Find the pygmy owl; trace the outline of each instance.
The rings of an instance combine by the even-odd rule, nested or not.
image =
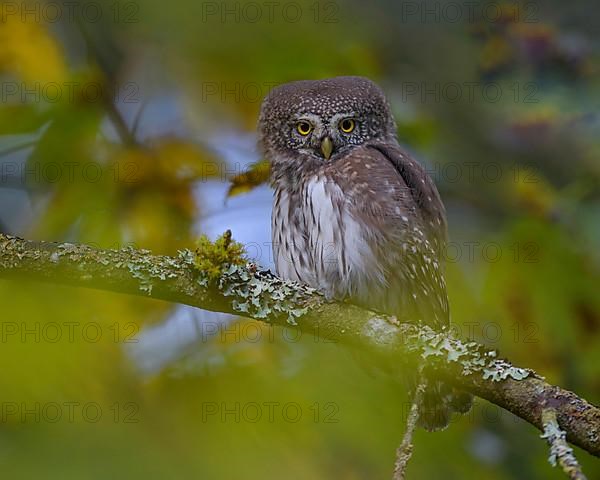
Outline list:
[[[449,311],[442,263],[446,237],[445,210],[435,185],[422,167],[397,143],[395,123],[388,103],[381,89],[370,80],[359,77],[338,77],[324,80],[291,82],[273,89],[263,102],[258,126],[260,144],[266,159],[271,162],[271,183],[274,189],[274,201],[272,213],[272,245],[277,274],[283,278],[305,283],[324,292],[329,298],[348,300],[364,307],[394,315],[405,321],[420,322],[439,328],[449,323]],[[441,428],[448,423],[451,410],[466,410],[471,398],[435,381],[428,388],[421,410],[421,424],[428,429]]]

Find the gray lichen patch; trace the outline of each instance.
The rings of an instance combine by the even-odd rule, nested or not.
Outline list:
[[[20,244],[16,238],[3,235],[0,238],[0,260],[2,268],[10,269],[14,267],[17,263],[22,254],[20,247],[19,249]]]
[[[462,375],[482,374],[483,379],[490,379],[494,381],[501,381],[510,377],[516,380],[522,380],[534,372],[526,369],[515,367],[508,362],[497,358],[496,350],[490,350],[475,342],[465,342],[455,338],[447,331],[437,332],[426,326],[418,326],[408,335],[407,342],[409,350],[420,352],[422,358],[428,360],[430,364],[434,365],[438,362],[444,364],[456,362],[461,365]]]
[[[83,245],[74,244],[70,243],[62,243],[57,246],[55,253],[60,261],[60,257],[66,256],[72,261],[80,261],[86,258],[92,250],[91,248]]]
[[[362,330],[362,334],[372,342],[373,344],[383,346],[387,345],[392,347],[396,344],[396,340],[398,333],[398,328],[387,319],[382,317],[375,316],[369,319],[365,324]]]
[[[218,287],[225,297],[233,297],[232,304],[235,311],[256,318],[267,319],[272,315],[287,314],[288,323],[295,325],[296,319],[307,313],[309,309],[318,305],[321,298],[316,290],[305,285],[282,280],[267,271],[258,271],[256,265],[251,262],[243,266],[237,265],[230,265],[222,274],[218,281]]]
[[[169,257],[159,256],[153,256],[149,250],[136,250],[131,247],[126,247],[118,252],[126,254],[122,257],[128,260],[120,261],[115,265],[119,268],[123,266],[127,268],[132,277],[138,280],[140,290],[150,295],[155,281],[163,281],[177,277],[181,267],[176,261]]]
[[[31,261],[29,263],[37,261],[43,258],[48,253],[38,248],[27,248],[28,243],[19,237],[15,237],[3,234],[0,234],[0,266],[4,269],[11,269],[21,265],[23,260]]]
[[[494,381],[499,381],[504,380],[510,377],[516,380],[521,380],[529,376],[531,370],[515,367],[505,360],[496,359],[484,369],[483,379],[491,378]]]
[[[195,253],[188,249],[184,249],[182,250],[178,250],[177,255],[178,260],[184,264],[190,267],[196,266],[195,265]]]

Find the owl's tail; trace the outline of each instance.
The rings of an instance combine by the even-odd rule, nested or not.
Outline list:
[[[470,410],[473,402],[473,398],[471,394],[458,390],[453,387],[438,381],[430,381],[427,385],[422,397],[420,405],[418,425],[429,431],[441,430],[447,427],[450,421],[453,412],[464,414]]]

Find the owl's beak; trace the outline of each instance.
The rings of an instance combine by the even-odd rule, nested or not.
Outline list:
[[[329,160],[333,151],[333,144],[331,139],[328,135],[326,137],[322,139],[320,147],[322,153],[326,160]]]

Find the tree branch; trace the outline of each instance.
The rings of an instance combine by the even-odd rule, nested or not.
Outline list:
[[[547,383],[533,371],[512,366],[509,362],[497,358],[497,353],[474,342],[464,342],[453,337],[447,332],[436,332],[425,326],[398,323],[395,319],[347,304],[327,302],[317,291],[306,286],[284,281],[267,272],[258,271],[255,265],[219,265],[221,273],[215,280],[196,267],[194,253],[188,250],[179,252],[178,257],[154,256],[149,251],[126,248],[119,250],[99,250],[87,246],[62,243],[34,242],[0,234],[0,278],[21,278],[151,297],[157,299],[190,305],[204,309],[246,316],[267,322],[272,325],[291,326],[345,344],[369,349],[378,356],[386,357],[410,354],[426,360],[426,368],[456,386],[506,409],[543,431],[546,425],[542,413],[549,408],[555,412],[557,424],[566,434],[566,440],[600,458],[600,409],[571,392]]]

